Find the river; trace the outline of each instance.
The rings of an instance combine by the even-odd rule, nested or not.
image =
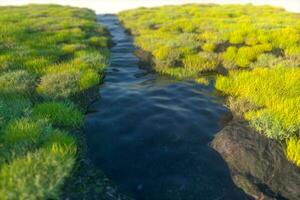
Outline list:
[[[87,136],[88,156],[97,167],[102,170],[116,184],[120,191],[137,199],[162,200],[169,199],[194,199],[209,200],[216,199],[233,200],[246,199],[245,195],[232,182],[228,167],[219,154],[210,147],[209,143],[213,138],[214,134],[220,130],[219,119],[227,110],[222,104],[222,100],[214,94],[213,81],[207,86],[197,84],[193,81],[180,81],[147,72],[138,67],[138,58],[134,55],[135,49],[132,36],[126,33],[115,15],[102,15],[98,18],[102,24],[106,25],[112,35],[112,39],[116,45],[111,49],[111,59],[104,82],[99,89],[101,98],[90,106],[85,123],[85,132]]]

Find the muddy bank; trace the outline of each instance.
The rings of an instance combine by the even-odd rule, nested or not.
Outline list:
[[[233,120],[217,134],[211,144],[214,149],[219,152],[228,165],[230,169],[232,177],[236,185],[244,190],[248,194],[257,199],[286,199],[295,200],[300,199],[300,169],[288,162],[285,156],[281,145],[273,140],[269,139],[249,128],[246,122]]]

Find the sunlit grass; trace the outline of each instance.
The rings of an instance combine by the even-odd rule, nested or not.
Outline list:
[[[287,156],[291,161],[295,162],[296,165],[300,166],[300,139],[298,138],[291,138],[287,140],[287,144],[286,151]]]
[[[277,58],[276,62],[284,62],[292,56],[299,57],[300,29],[299,31],[300,22],[298,17],[294,14],[286,12],[282,9],[269,6],[237,5],[185,5],[183,6],[167,6],[155,8],[143,8],[125,11],[120,13],[119,15],[123,23],[134,35],[136,44],[142,49],[153,54],[156,65],[155,68],[158,72],[181,78],[187,76],[196,77],[207,70],[191,70],[183,65],[193,56],[197,54],[198,60],[205,59],[203,52],[214,53],[218,56],[221,65],[227,69],[257,67],[256,62],[261,62],[260,55],[273,55]],[[299,61],[295,61],[293,66],[299,65]],[[192,60],[196,61],[196,55]]]
[[[251,109],[244,113],[244,117],[249,120],[254,128],[260,132],[266,134],[268,137],[280,140],[285,140],[291,138],[299,138],[300,126],[300,68],[275,67],[271,69],[265,68],[257,68],[252,71],[246,71],[240,72],[238,71],[232,72],[227,76],[218,76],[216,83],[216,88],[228,95],[229,95],[239,98],[244,98],[261,108],[258,109]],[[300,157],[290,156],[292,160]],[[300,160],[293,160],[298,164]],[[295,145],[300,143],[295,143]]]
[[[51,5],[30,5],[17,7],[0,7],[0,199],[58,199],[63,185],[67,177],[71,175],[75,165],[78,150],[75,137],[68,133],[82,127],[84,112],[74,103],[70,102],[72,98],[88,89],[93,87],[100,83],[109,55],[108,43],[109,38],[106,30],[96,22],[96,16],[91,10]]]

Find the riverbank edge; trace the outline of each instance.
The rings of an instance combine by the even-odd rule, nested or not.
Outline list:
[[[73,130],[72,134],[76,137],[78,144],[78,153],[75,166],[71,175],[66,181],[62,189],[61,199],[94,199],[125,200],[131,199],[120,193],[117,188],[109,178],[108,179],[101,169],[97,169],[91,162],[87,156],[87,149],[86,136],[82,126],[79,130]],[[87,114],[88,106],[92,104],[96,100],[101,98],[99,92],[99,86],[105,81],[103,76],[100,83],[92,87],[73,97],[72,100],[74,102]]]
[[[132,198],[126,196],[120,193],[117,188],[114,184],[105,174],[102,170],[95,167],[87,156],[87,150],[88,148],[86,140],[86,136],[83,126],[75,130],[71,130],[73,136],[75,136],[77,140],[78,151],[75,165],[71,175],[67,179],[64,184],[62,189],[62,193],[60,196],[61,199],[88,199],[121,200],[132,200]],[[75,103],[82,111],[85,115],[88,114],[88,108],[92,103],[101,98],[99,91],[99,88],[104,82],[106,71],[99,73],[100,80],[98,84],[79,93],[71,97],[71,101]],[[112,35],[107,31],[107,36],[109,40],[108,48],[111,49],[115,45],[111,39]],[[110,65],[108,61],[106,68]],[[98,18],[96,22],[99,22]]]
[[[275,198],[284,200],[288,197],[295,200],[300,198],[300,193],[296,189],[300,187],[297,183],[300,178],[300,169],[288,161],[281,146],[277,141],[270,139],[254,130],[245,119],[237,119],[231,109],[230,112],[226,113],[220,120],[220,124],[222,124],[222,128],[219,132],[215,134],[214,138],[209,145],[221,155],[229,167],[232,178],[236,186],[240,188],[248,195],[256,199],[270,200]],[[247,130],[247,134],[251,135],[255,134],[252,141],[260,140],[258,142],[264,141],[267,146],[270,142],[277,153],[278,151],[280,162],[276,163],[279,164],[284,165],[283,169],[291,169],[290,173],[294,175],[294,185],[290,188],[295,188],[294,192],[288,188],[280,187],[281,181],[280,177],[273,178],[280,182],[273,184],[272,181],[273,177],[270,179],[261,179],[257,175],[255,171],[246,171],[243,173],[234,165],[246,163],[248,157],[246,155],[243,160],[241,158],[237,160],[227,154],[226,148],[231,148],[231,146],[225,146],[220,143],[223,139],[229,139],[231,136],[227,130]],[[139,64],[141,68],[146,70],[149,72],[155,72],[155,63],[153,55],[137,46],[135,54],[139,59]],[[269,161],[273,161],[273,157],[265,157],[259,158],[259,156],[253,164],[261,162],[265,164]],[[240,143],[236,140],[235,143],[228,143],[228,145],[236,146]],[[126,28],[127,33],[133,36],[133,35],[130,29]],[[246,145],[244,150],[249,150]],[[283,166],[277,166],[279,170]],[[270,168],[266,168],[265,173]],[[220,92],[219,96],[223,96]],[[289,186],[291,184],[285,183]],[[279,175],[283,175],[280,172]],[[277,174],[273,174],[274,177]],[[229,96],[225,97],[225,99]],[[250,152],[249,156],[251,156]]]

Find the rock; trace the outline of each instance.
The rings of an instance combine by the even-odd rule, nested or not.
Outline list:
[[[228,165],[230,169],[233,180],[237,186],[241,188],[249,195],[257,199],[261,199],[265,200],[270,199],[281,199],[300,200],[300,169],[288,161],[285,156],[282,148],[280,144],[260,134],[249,128],[246,122],[243,122],[234,120],[217,134],[211,144],[214,149],[219,152]]]

